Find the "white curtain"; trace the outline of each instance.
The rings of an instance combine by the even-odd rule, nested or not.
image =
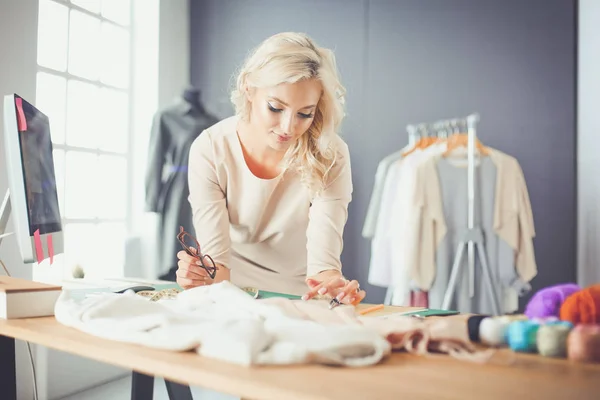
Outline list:
[[[577,160],[578,176],[578,243],[577,276],[579,284],[585,286],[595,283],[600,283],[600,153],[598,149],[600,141],[600,109],[599,105],[600,83],[600,1],[594,0],[579,0],[579,22],[578,33],[579,37],[578,72],[578,138]]]

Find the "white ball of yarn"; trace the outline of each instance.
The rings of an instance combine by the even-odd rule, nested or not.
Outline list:
[[[497,318],[487,317],[480,322],[479,333],[480,340],[483,344],[491,346],[501,346],[507,344],[506,333],[510,320],[502,317]]]

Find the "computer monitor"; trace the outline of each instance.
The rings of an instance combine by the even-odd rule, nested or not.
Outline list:
[[[8,217],[12,210],[14,230],[22,259],[24,263],[42,262],[64,252],[64,244],[53,158],[53,150],[48,117],[35,107],[17,94],[4,96],[4,148],[9,187],[0,209],[0,241],[6,228]]]

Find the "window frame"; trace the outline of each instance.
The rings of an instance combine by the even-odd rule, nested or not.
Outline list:
[[[62,192],[58,197],[63,199],[63,213],[61,213],[62,230],[66,232],[66,227],[71,224],[92,224],[96,226],[105,223],[123,223],[125,230],[125,239],[133,229],[133,222],[134,174],[135,114],[134,100],[135,90],[134,80],[135,62],[134,35],[135,31],[134,20],[134,0],[129,1],[129,23],[125,25],[104,17],[101,12],[95,13],[73,3],[69,0],[42,0],[48,2],[56,3],[68,8],[67,27],[67,58],[65,71],[61,71],[41,65],[36,61],[36,73],[44,73],[65,79],[65,88],[64,131],[64,143],[52,142],[54,151],[62,151],[63,159],[62,172],[63,181]],[[68,152],[72,152],[92,154],[97,157],[104,156],[114,156],[123,158],[125,162],[126,173],[125,214],[124,218],[108,218],[95,216],[87,218],[77,218],[67,217],[68,202],[65,196],[68,184],[66,170]],[[87,148],[67,144],[68,99],[67,97],[69,81],[73,80],[93,85],[100,90],[104,88],[117,91],[127,95],[127,135],[125,151],[123,152],[99,149],[100,143],[97,148]],[[102,82],[100,76],[95,79],[90,79],[72,74],[68,69],[69,64],[70,44],[70,28],[71,14],[74,10],[97,19],[102,23],[108,23],[127,31],[129,38],[128,55],[129,59],[128,68],[128,83],[126,88],[116,86]],[[51,273],[46,268],[34,269],[34,277],[56,279],[60,280],[72,277],[72,273],[63,256],[62,268],[58,272],[55,267]],[[124,276],[126,258],[124,241],[123,246],[123,265],[118,266],[119,276]],[[102,271],[85,267],[86,275],[103,276]],[[69,248],[66,242],[69,238],[65,234],[65,249]],[[38,29],[41,24],[38,20]]]

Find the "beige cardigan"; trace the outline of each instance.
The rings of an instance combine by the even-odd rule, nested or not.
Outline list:
[[[518,275],[523,282],[529,282],[536,276],[537,272],[533,242],[535,231],[533,217],[526,183],[521,167],[515,158],[497,150],[489,148],[491,158],[497,168],[496,191],[494,210],[494,231],[515,250],[515,264]],[[437,157],[432,157],[419,168],[418,173],[416,196],[414,201],[416,210],[411,220],[411,235],[408,249],[414,250],[407,256],[412,267],[411,279],[418,288],[425,291],[430,289],[435,278],[436,266],[435,261],[436,251],[447,231],[443,210],[439,181],[436,169]]]

